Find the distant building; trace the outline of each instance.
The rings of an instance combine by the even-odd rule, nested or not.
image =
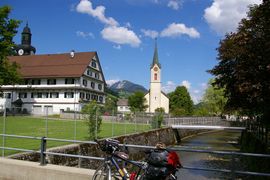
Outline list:
[[[119,99],[117,102],[117,112],[120,113],[129,113],[130,112],[130,108],[128,104],[128,99]]]
[[[146,111],[146,112],[153,113],[154,113],[157,108],[164,108],[165,112],[165,113],[169,113],[169,99],[163,91],[162,93],[161,86],[161,65],[159,62],[158,55],[157,44],[155,41],[155,48],[153,60],[152,64],[150,68],[151,75],[150,84],[150,88],[148,93],[144,96],[146,99],[148,107]]]
[[[35,53],[35,49],[31,48],[31,44],[28,44],[23,54],[19,54],[19,50],[17,51],[19,56],[12,56],[8,57],[10,62],[16,62],[19,66],[19,72],[23,79],[23,83],[16,85],[5,85],[0,87],[0,91],[4,92],[0,96],[0,109],[7,108],[11,111],[17,110],[22,111],[26,111],[32,114],[42,115],[51,114],[57,114],[61,111],[80,111],[85,104],[94,100],[101,104],[105,104],[105,94],[104,90],[105,84],[105,80],[99,60],[97,52],[82,52],[76,53],[73,51],[69,53],[40,55],[29,55],[34,54],[29,51],[29,46]],[[30,32],[28,25],[25,29]]]

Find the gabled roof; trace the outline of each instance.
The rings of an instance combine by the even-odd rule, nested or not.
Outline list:
[[[34,55],[24,56],[9,56],[8,59],[12,62],[16,62],[19,66],[19,72],[23,78],[48,78],[53,77],[51,78],[62,77],[81,77],[85,71],[92,59],[98,53],[94,52],[80,52],[74,54],[76,55],[72,58],[69,53],[59,54]]]
[[[117,106],[128,106],[128,99],[119,99],[117,102]]]

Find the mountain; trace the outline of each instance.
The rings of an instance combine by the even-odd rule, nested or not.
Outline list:
[[[119,81],[113,84],[109,87],[109,89],[120,94],[129,94],[133,93],[137,91],[141,91],[145,93],[147,92],[147,89],[142,86],[131,82],[126,80],[122,80],[124,81]]]

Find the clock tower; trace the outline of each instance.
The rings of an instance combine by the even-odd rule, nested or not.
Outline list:
[[[26,23],[26,26],[24,28],[22,33],[21,34],[21,44],[17,45],[15,48],[16,54],[20,56],[25,55],[31,55],[35,54],[36,50],[31,44],[31,38],[32,36],[30,28],[28,27],[28,23]]]
[[[166,95],[166,94],[162,92],[161,77],[161,64],[159,63],[157,46],[157,42],[155,40],[155,47],[153,59],[150,69],[151,74],[150,81],[150,88],[149,92],[145,95],[145,99],[146,97],[148,107],[147,112],[154,113],[157,108],[163,108],[167,114],[169,111],[169,100]]]

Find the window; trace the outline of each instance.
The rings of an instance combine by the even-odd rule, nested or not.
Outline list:
[[[56,79],[48,79],[47,82],[48,85],[56,85]]]
[[[41,80],[39,79],[32,79],[31,84],[34,85],[40,85],[41,84]]]
[[[75,82],[76,81],[72,78],[66,78],[65,80],[65,84],[74,84]]]
[[[42,93],[37,93],[37,98],[42,98]]]
[[[31,98],[42,98],[42,93],[41,93],[33,92],[35,93],[31,93]]]
[[[0,98],[5,98],[10,99],[11,97],[11,93],[0,93]]]
[[[99,102],[101,102],[102,104],[103,100],[103,96],[99,96]]]
[[[101,90],[102,90],[102,85],[100,84],[98,84],[98,89]]]
[[[154,80],[157,80],[157,73],[155,73],[154,76]]]
[[[86,99],[89,100],[90,100],[90,94],[88,93],[86,93]]]
[[[98,96],[93,94],[92,93],[91,98],[92,100],[96,100],[97,101],[98,100]]]
[[[99,79],[99,73],[95,73],[95,78],[98,79]]]
[[[51,92],[50,94],[50,98],[59,98],[59,93],[57,92]]]
[[[90,76],[92,76],[92,71],[88,69],[87,71],[87,75]]]
[[[95,83],[93,82],[91,82],[91,86],[94,90],[95,88]]]
[[[42,98],[48,98],[49,97],[49,93],[42,93]]]
[[[19,98],[24,99],[22,98],[27,98],[27,93],[26,92],[23,92],[19,93]]]
[[[81,92],[80,95],[80,99],[84,99],[85,97],[85,93]]]
[[[4,93],[4,97],[7,99],[10,99],[11,97],[11,93]]]
[[[24,80],[24,85],[27,85],[31,82],[27,79]]]
[[[65,92],[65,93],[64,97],[67,98],[73,98],[74,97],[74,93],[72,92]]]
[[[87,86],[87,80],[83,79],[83,84],[86,88]]]
[[[92,59],[91,66],[95,68],[97,67],[97,66],[96,62],[93,60]]]

